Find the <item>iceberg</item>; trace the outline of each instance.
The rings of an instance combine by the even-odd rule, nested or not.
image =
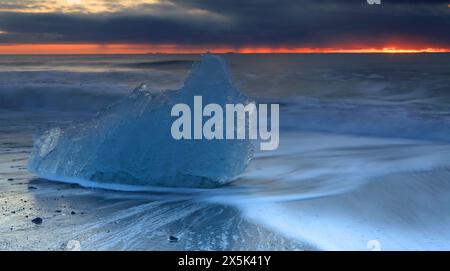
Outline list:
[[[148,186],[212,188],[230,182],[243,172],[253,156],[253,146],[249,139],[237,140],[176,140],[171,135],[171,126],[174,120],[171,116],[171,109],[174,104],[182,103],[192,106],[195,96],[202,96],[204,103],[215,103],[223,106],[230,103],[249,103],[248,98],[233,86],[224,60],[217,55],[205,54],[200,61],[193,64],[192,70],[180,89],[161,92],[152,92],[142,85],[135,89],[129,96],[106,108],[95,117],[87,121],[75,123],[66,128],[52,128],[35,139],[34,146],[28,164],[28,169],[43,178],[59,181],[80,180],[90,183]]]

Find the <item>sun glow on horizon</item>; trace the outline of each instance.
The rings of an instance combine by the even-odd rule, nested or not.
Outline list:
[[[405,48],[394,46],[388,46],[380,48],[317,48],[295,47],[296,48],[285,47],[275,48],[254,46],[250,47],[233,48],[228,46],[193,46],[169,44],[163,45],[137,44],[0,44],[0,54],[140,54],[153,53],[182,54],[193,54],[204,53],[209,51],[213,53],[241,53],[245,54],[258,53],[394,53],[399,53],[403,54],[408,53],[439,53],[450,52],[450,48],[427,47],[419,48]],[[4,33],[0,31],[0,34]]]

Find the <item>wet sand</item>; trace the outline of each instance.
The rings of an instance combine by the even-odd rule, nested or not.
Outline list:
[[[143,192],[139,193],[110,191],[98,189],[83,188],[77,185],[52,182],[37,178],[26,171],[26,163],[30,145],[22,142],[21,149],[15,144],[2,144],[0,155],[0,250],[61,250],[74,249],[73,242],[79,242],[81,250],[301,250],[314,248],[303,243],[282,236],[243,218],[238,210],[229,206],[201,202],[185,196]],[[31,221],[37,217],[42,218],[42,224],[36,224]],[[178,242],[169,242],[169,236],[179,237]]]

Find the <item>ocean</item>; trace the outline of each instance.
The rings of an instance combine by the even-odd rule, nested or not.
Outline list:
[[[280,103],[280,147],[274,151],[257,151],[246,171],[230,184],[215,189],[177,188],[165,187],[146,189],[94,183],[70,183],[43,179],[28,171],[27,162],[33,147],[33,139],[50,127],[63,127],[95,117],[104,108],[129,95],[134,88],[144,82],[152,91],[159,92],[181,87],[194,62],[201,60],[199,55],[146,54],[140,55],[2,55],[0,61],[0,250],[65,250],[72,241],[79,242],[81,250],[407,250],[450,250],[450,54],[221,54],[228,65],[233,85],[257,103]],[[44,219],[40,226],[30,221],[37,217]],[[178,242],[168,242],[170,236],[178,237]]]

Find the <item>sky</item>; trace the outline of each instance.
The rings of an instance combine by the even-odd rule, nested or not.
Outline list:
[[[450,51],[450,0],[382,0],[380,5],[369,5],[366,0],[116,0],[0,0],[0,54],[41,53],[192,53],[209,51],[220,52],[262,53],[273,52],[387,52]]]

